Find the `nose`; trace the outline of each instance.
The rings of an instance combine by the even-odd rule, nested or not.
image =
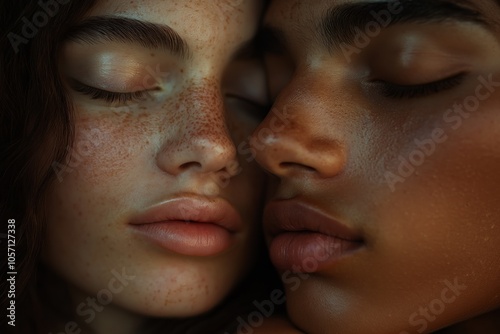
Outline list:
[[[288,88],[282,91],[271,111],[266,118],[253,133],[250,143],[258,163],[264,168],[273,174],[281,178],[313,177],[318,178],[330,178],[338,175],[344,170],[346,159],[346,154],[344,142],[339,126],[334,120],[328,109],[328,99],[318,99],[313,87],[311,91],[305,91],[304,86],[298,87],[291,82]]]
[[[159,167],[169,174],[176,176],[187,171],[196,171],[200,173],[208,173],[226,171],[232,176],[236,159],[236,150],[226,125],[223,99],[218,86],[215,82],[205,82],[198,85],[187,88],[179,98],[175,112],[177,116],[173,124],[166,124],[167,128],[177,127],[176,131],[166,139],[156,159]]]

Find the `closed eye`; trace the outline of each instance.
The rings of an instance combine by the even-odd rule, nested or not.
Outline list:
[[[72,80],[71,86],[74,90],[78,92],[88,96],[92,99],[97,100],[102,100],[111,105],[125,105],[131,102],[138,102],[143,101],[150,97],[151,97],[151,90],[145,90],[130,92],[120,93],[122,92],[113,92],[89,86],[75,80]]]
[[[374,83],[378,85],[382,95],[389,98],[398,99],[409,99],[429,96],[440,93],[440,92],[452,89],[460,85],[466,76],[466,73],[460,73],[450,77],[430,83],[415,85],[401,85],[392,83],[382,80],[375,80]]]

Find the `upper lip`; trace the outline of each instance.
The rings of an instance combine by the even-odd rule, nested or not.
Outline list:
[[[172,198],[148,208],[134,217],[130,223],[134,225],[168,222],[169,221],[183,221],[197,223],[209,223],[218,225],[226,229],[231,232],[237,232],[241,230],[243,226],[241,217],[234,207],[225,200],[221,198],[211,198],[193,195],[195,196],[181,196]]]
[[[363,241],[360,233],[342,224],[325,213],[310,205],[296,200],[282,200],[269,203],[264,212],[264,223],[266,232],[272,237],[282,233],[291,232],[312,232],[319,233],[345,240],[359,242]]]

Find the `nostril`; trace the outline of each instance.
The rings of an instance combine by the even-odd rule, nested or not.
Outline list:
[[[194,161],[190,162],[187,162],[179,166],[179,170],[184,171],[191,168],[200,168],[202,167],[201,163]]]
[[[285,169],[300,169],[304,171],[310,172],[314,172],[317,170],[314,168],[300,163],[288,162],[283,162],[279,164],[279,167]]]

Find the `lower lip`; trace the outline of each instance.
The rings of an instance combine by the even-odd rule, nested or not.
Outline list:
[[[273,263],[279,270],[289,270],[295,273],[311,273],[320,271],[327,268],[330,268],[342,259],[356,251],[362,246],[362,242],[349,241],[319,233],[299,231],[301,232],[286,232],[278,235],[272,239],[270,246],[270,256]]]
[[[138,225],[132,227],[143,236],[164,249],[180,254],[190,256],[211,256],[216,255],[228,249],[231,245],[234,237],[232,233],[226,229],[218,225],[209,223],[202,223],[179,221],[169,221],[165,222],[153,223]]]

